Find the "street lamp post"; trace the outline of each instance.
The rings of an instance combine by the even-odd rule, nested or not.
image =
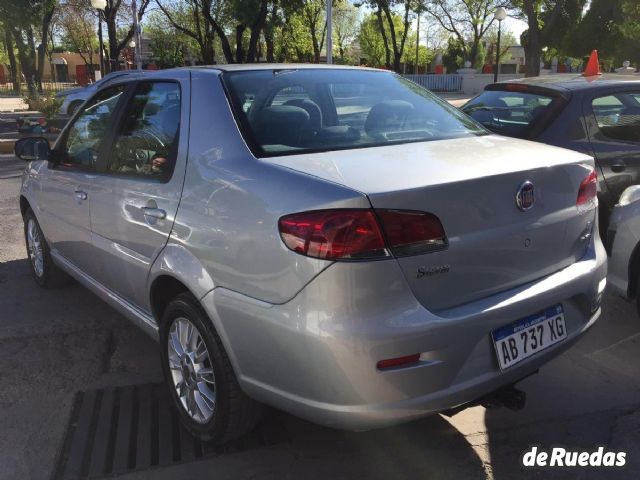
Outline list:
[[[505,9],[499,6],[495,11],[494,18],[498,21],[499,25],[497,41],[496,56],[496,67],[494,73],[494,83],[498,81],[498,74],[500,63],[500,52],[501,30],[501,22],[506,18],[507,14]]]
[[[102,27],[102,16],[103,12],[107,5],[106,0],[91,0],[92,7],[98,10],[98,27],[99,47],[100,69],[101,77],[105,76],[104,75],[104,58],[103,54],[104,48],[103,44]]]

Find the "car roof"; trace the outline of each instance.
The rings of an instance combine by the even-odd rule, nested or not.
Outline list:
[[[386,71],[383,70],[365,67],[329,64],[317,64],[295,63],[254,63],[252,64],[229,64],[189,67],[187,68],[204,69],[214,69],[226,72],[243,71],[278,70],[323,69],[340,69]]]
[[[561,91],[574,91],[590,89],[606,89],[615,86],[626,84],[640,85],[640,74],[625,75],[621,74],[605,74],[594,76],[585,77],[580,74],[550,74],[545,76],[532,77],[503,81],[493,85],[512,84],[516,83],[551,89]]]

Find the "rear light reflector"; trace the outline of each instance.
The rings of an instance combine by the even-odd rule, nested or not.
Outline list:
[[[282,240],[288,248],[298,253],[311,257],[332,260],[354,260],[378,258],[388,256],[383,236],[375,216],[372,210],[348,209],[336,209],[305,212],[285,216],[279,219],[279,229]]]
[[[583,206],[595,201],[597,194],[597,176],[595,170],[592,169],[585,179],[580,184],[576,202],[576,205]]]
[[[436,215],[429,213],[415,211],[393,210],[375,210],[380,219],[389,247],[395,256],[406,256],[424,253],[445,248],[448,243],[442,224]]]
[[[409,366],[418,362],[420,358],[420,354],[416,353],[411,355],[382,360],[376,363],[379,370]]]

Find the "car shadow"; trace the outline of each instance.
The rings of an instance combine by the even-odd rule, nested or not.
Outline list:
[[[563,479],[640,478],[640,458],[633,458],[640,438],[637,428],[625,428],[626,424],[637,425],[640,407],[640,372],[637,367],[640,362],[640,324],[634,306],[609,293],[605,298],[602,316],[593,328],[569,350],[542,368],[539,373],[521,382],[518,387],[527,393],[527,404],[524,409],[516,412],[505,409],[489,409],[484,412],[484,435],[477,438],[477,444],[486,449],[494,479]],[[555,446],[569,451],[594,452],[602,445],[608,451],[626,451],[629,458],[624,468],[535,468],[522,466],[522,456],[535,447],[550,454]]]

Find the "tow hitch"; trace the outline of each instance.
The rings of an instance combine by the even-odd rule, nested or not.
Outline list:
[[[511,410],[520,410],[524,408],[526,403],[526,393],[516,388],[515,384],[511,384],[488,394],[476,400],[442,412],[440,414],[450,417],[455,415],[468,408],[479,406],[489,409],[504,407]]]

